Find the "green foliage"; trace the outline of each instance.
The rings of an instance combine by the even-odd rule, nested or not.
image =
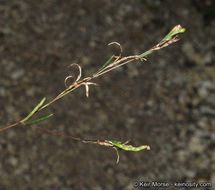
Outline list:
[[[54,115],[52,114],[50,114],[46,116],[36,120],[32,121],[30,121],[23,124],[25,125],[31,125],[36,124],[48,119]]]
[[[42,106],[44,103],[46,99],[45,96],[40,102],[30,113],[27,117],[22,120],[23,122],[26,121],[31,117],[38,111],[41,106],[42,108]]]
[[[136,147],[135,147],[131,145],[127,145],[127,143],[122,143],[119,141],[113,140],[109,140],[110,143],[114,145],[113,146],[117,147],[118,148],[122,149],[126,151],[136,151],[134,152],[140,151],[145,149],[149,150],[151,148],[147,145],[144,145]]]

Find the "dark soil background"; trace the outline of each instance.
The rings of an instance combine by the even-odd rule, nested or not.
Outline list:
[[[99,68],[111,54],[114,49],[106,46],[110,41],[117,41],[121,43],[124,49],[124,55],[130,55],[143,52],[159,41],[173,26],[180,24],[188,30],[182,36],[179,42],[151,55],[146,63],[134,63],[114,71],[96,80],[101,86],[90,88],[90,97],[86,99],[84,88],[82,87],[42,112],[41,115],[55,112],[55,117],[39,126],[88,139],[114,139],[124,141],[130,139],[133,145],[147,144],[151,146],[151,151],[132,152],[120,151],[120,163],[116,165],[116,154],[113,149],[94,145],[79,143],[61,136],[52,135],[32,127],[16,127],[0,133],[0,190],[65,190],[70,189],[85,190],[124,190],[134,189],[132,184],[136,181],[185,182],[208,182],[215,184],[215,66],[215,1],[211,0],[141,0],[90,0],[86,1],[82,0],[36,0],[0,0],[0,126],[3,127],[24,118],[44,96],[49,100],[53,98],[65,88],[63,81],[68,74],[67,66],[75,62],[80,64],[83,69],[84,76],[89,76]]]

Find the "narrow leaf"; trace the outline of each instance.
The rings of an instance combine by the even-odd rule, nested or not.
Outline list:
[[[44,103],[46,99],[45,96],[41,101],[31,112],[23,121],[27,121],[31,116],[33,116]]]
[[[36,120],[32,121],[30,121],[24,124],[25,125],[32,125],[43,121],[48,119],[54,115],[52,114],[50,114],[46,116]]]
[[[99,70],[95,72],[97,73],[100,72],[102,70],[110,64],[114,57],[114,55],[112,55],[105,63],[103,66],[98,69]]]

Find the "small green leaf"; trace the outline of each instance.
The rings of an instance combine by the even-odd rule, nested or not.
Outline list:
[[[23,121],[27,121],[31,116],[35,114],[44,103],[46,99],[45,96],[40,102],[31,112]]]
[[[126,151],[137,151],[135,152],[140,151],[145,149],[150,150],[150,147],[148,145],[144,145],[136,147],[135,147],[131,145],[122,144],[120,141],[110,140],[108,141],[113,144],[115,146]]]
[[[54,115],[52,114],[50,114],[46,116],[36,120],[27,122],[28,123],[24,123],[24,125],[32,125],[43,121],[48,119]]]
[[[110,64],[114,57],[114,55],[112,55],[105,63],[103,66],[98,69],[99,70],[95,72],[97,73],[100,72],[102,70]]]

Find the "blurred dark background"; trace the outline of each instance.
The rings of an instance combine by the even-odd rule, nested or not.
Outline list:
[[[53,98],[65,88],[63,82],[68,73],[67,66],[74,62],[79,63],[83,69],[84,76],[89,76],[98,69],[112,53],[113,49],[106,46],[110,41],[118,41],[123,47],[125,56],[140,53],[156,44],[173,26],[180,24],[188,30],[182,36],[179,42],[151,55],[146,63],[134,63],[123,67],[95,80],[100,86],[90,88],[90,97],[86,99],[84,88],[79,89],[46,109],[41,114],[55,113],[55,117],[39,126],[88,139],[115,139],[123,141],[130,139],[133,145],[147,144],[151,146],[151,151],[131,152],[120,151],[120,163],[116,165],[116,154],[114,150],[95,145],[83,144],[64,137],[52,135],[32,127],[16,127],[0,133],[0,190],[18,190],[57,189],[97,190],[110,189],[123,190],[133,189],[132,185],[134,181],[186,182],[190,181],[215,183],[215,100],[215,2],[211,0],[173,0],[112,0],[108,1],[102,0],[61,0],[34,1],[30,0],[0,0],[0,126],[3,127],[24,118],[44,96],[49,100]]]

